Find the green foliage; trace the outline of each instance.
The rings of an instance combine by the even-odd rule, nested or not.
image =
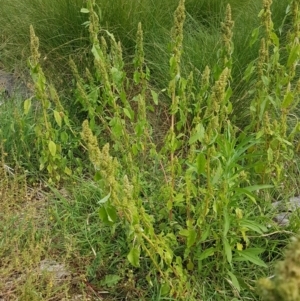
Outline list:
[[[35,89],[35,97],[41,102],[41,113],[40,118],[35,126],[35,131],[37,139],[37,146],[40,152],[39,160],[40,164],[40,170],[46,169],[49,176],[48,183],[59,182],[66,176],[70,176],[72,173],[67,157],[63,152],[64,150],[62,146],[63,145],[67,146],[69,140],[73,138],[73,132],[69,121],[68,114],[63,107],[60,101],[57,93],[54,87],[47,84],[45,76],[39,62],[40,57],[39,48],[39,40],[34,31],[33,26],[30,27],[31,47],[31,56],[28,61]],[[31,106],[31,99],[24,100],[24,108],[25,114],[28,114]],[[68,156],[72,156],[72,150],[69,151]],[[81,170],[80,166],[77,166],[77,171]],[[50,105],[55,105],[53,110]],[[50,118],[50,111],[52,116]]]
[[[28,171],[31,175],[36,174],[36,170],[38,170],[37,153],[34,147],[35,134],[32,125],[34,122],[34,114],[31,112],[26,115],[24,113],[23,103],[18,102],[17,103],[11,102],[6,102],[1,106],[0,115],[1,123],[0,138],[4,152],[8,153],[9,155],[6,159],[6,164],[12,167],[16,164]]]
[[[141,93],[131,98],[138,101],[138,114],[143,117],[134,119],[126,83],[130,81],[123,70],[121,51],[112,34],[102,30],[109,37],[110,45],[98,40],[97,32],[101,31],[94,8],[95,3],[88,1],[88,10],[90,15],[89,25],[95,69],[94,82],[99,81],[101,98],[96,101],[102,108],[93,110],[92,118],[84,122],[82,136],[87,146],[91,161],[100,174],[102,188],[110,197],[105,197],[98,213],[105,224],[116,225],[118,217],[128,237],[129,251],[127,258],[134,267],[141,267],[140,258],[147,255],[152,262],[149,279],[157,272],[161,275],[163,288],[170,295],[178,299],[197,298],[187,283],[188,273],[203,274],[203,266],[211,265],[211,273],[218,272],[223,278],[229,277],[235,290],[240,291],[238,266],[246,261],[262,267],[267,266],[259,257],[265,248],[251,246],[250,234],[262,235],[268,229],[257,220],[260,200],[264,196],[263,190],[273,187],[277,190],[282,179],[283,168],[294,156],[293,139],[298,130],[297,124],[291,135],[287,134],[287,116],[290,105],[297,103],[297,87],[293,91],[292,84],[295,72],[291,67],[291,59],[284,65],[280,65],[279,40],[274,32],[270,18],[270,7],[266,4],[261,13],[266,38],[262,38],[259,61],[253,64],[254,68],[247,70],[247,76],[256,79],[250,84],[256,87],[256,97],[250,107],[251,115],[249,125],[241,132],[232,124],[231,81],[232,55],[233,51],[231,9],[227,6],[225,21],[222,25],[223,43],[218,53],[219,59],[217,64],[204,70],[200,90],[196,89],[193,72],[186,79],[181,72],[181,60],[185,14],[184,1],[180,1],[174,16],[174,26],[171,32],[170,80],[167,92],[171,100],[170,111],[170,126],[162,149],[159,153],[145,139],[141,140],[137,128],[142,129],[146,138],[152,132],[146,122],[147,116],[145,99],[149,77],[143,72],[144,57],[141,26],[139,24],[136,52],[134,63],[134,82],[140,86]],[[159,159],[162,170],[156,175],[162,179],[156,186],[156,193],[149,197],[149,203],[157,202],[150,212],[140,196],[146,172],[145,166],[137,154],[153,164]],[[113,159],[109,154],[107,144],[101,152],[96,138],[91,131],[101,132],[102,128],[97,127],[97,118],[111,135],[111,143],[118,159]],[[270,100],[274,93],[276,101]],[[119,154],[122,145],[123,153]],[[268,68],[266,75],[264,68]]]
[[[291,126],[288,119],[299,102],[299,84],[297,69],[300,49],[298,43],[299,13],[297,1],[292,1],[285,17],[292,20],[288,27],[282,26],[286,31],[284,40],[278,33],[271,17],[271,0],[265,0],[257,22],[261,22],[253,31],[249,43],[253,52],[248,68],[240,67],[236,57],[236,45],[234,35],[240,16],[237,9],[223,3],[220,7],[225,19],[217,25],[210,20],[212,36],[209,49],[213,58],[202,55],[204,61],[192,63],[192,68],[188,67],[190,30],[196,18],[186,8],[194,7],[194,2],[180,0],[173,17],[173,23],[168,19],[171,29],[164,37],[168,37],[168,48],[160,57],[164,62],[160,65],[164,78],[157,85],[153,85],[158,77],[148,56],[149,46],[145,37],[150,25],[157,25],[151,16],[143,24],[138,21],[133,54],[130,63],[113,33],[103,26],[108,7],[101,7],[96,0],[87,0],[80,19],[88,18],[83,24],[89,39],[89,50],[84,68],[75,53],[68,62],[73,74],[72,104],[63,105],[55,89],[46,79],[41,64],[38,38],[30,26],[31,54],[28,62],[35,89],[35,96],[24,101],[24,120],[30,116],[34,102],[39,102],[33,127],[36,151],[29,150],[29,157],[39,161],[40,172],[47,171],[48,183],[59,186],[62,182],[78,183],[73,176],[85,172],[84,176],[91,177],[87,171],[94,169],[94,178],[80,187],[84,192],[75,189],[73,203],[52,187],[53,194],[61,200],[49,212],[55,228],[69,233],[76,243],[75,251],[88,257],[87,276],[93,276],[97,286],[119,287],[123,284],[139,294],[140,287],[156,290],[159,298],[171,298],[175,300],[203,300],[208,279],[219,289],[215,293],[216,300],[242,300],[242,293],[253,296],[247,278],[252,271],[263,273],[268,265],[265,261],[268,243],[265,239],[270,215],[265,216],[264,207],[270,207],[271,193],[276,196],[290,195],[290,181],[286,179],[286,174],[295,174],[295,161],[299,147],[295,144],[300,128],[298,121]],[[241,116],[237,116],[235,87],[244,86],[243,99],[251,100],[251,104],[244,101],[242,116],[248,116],[241,127]],[[147,3],[126,1],[122,4],[134,7],[141,13]],[[72,248],[58,246],[59,252],[65,248],[66,258],[72,260]],[[219,9],[215,2],[205,5],[200,3],[207,11]],[[163,127],[155,126],[158,119],[165,119]],[[74,106],[79,116],[73,116],[69,113]],[[139,275],[143,275],[144,283],[138,282]],[[171,3],[160,1],[160,7]],[[18,154],[17,163],[23,159]],[[162,143],[156,143],[161,135]],[[99,238],[99,230],[104,236]],[[219,43],[213,43],[215,37]]]

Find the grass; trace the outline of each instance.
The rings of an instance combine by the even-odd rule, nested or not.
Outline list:
[[[83,16],[80,12],[82,1],[66,1],[62,3],[56,0],[46,4],[39,1],[27,1],[20,3],[16,1],[5,2],[1,3],[1,10],[7,12],[0,20],[0,24],[3,31],[1,44],[5,46],[2,51],[2,62],[9,71],[18,68],[24,69],[29,53],[29,26],[33,25],[41,43],[41,50],[44,60],[45,71],[55,74],[56,84],[65,85],[70,83],[70,70],[68,65],[69,55],[73,56],[77,64],[83,68],[88,62],[89,53],[88,46],[88,38],[83,26],[84,20]],[[173,1],[141,1],[137,2],[118,0],[112,4],[106,1],[96,0],[97,5],[101,12],[101,24],[104,28],[108,28],[121,41],[128,58],[133,55],[137,25],[142,19],[145,42],[144,47],[148,65],[152,72],[152,80],[162,89],[167,83],[165,75],[168,73],[169,33],[172,26],[173,13],[178,4]],[[193,69],[203,70],[206,65],[213,65],[217,59],[216,55],[220,42],[220,24],[223,19],[227,2],[221,1],[199,1],[191,0],[186,3],[187,14],[185,42],[185,50],[183,56],[184,67],[183,71],[187,74]],[[233,40],[236,50],[233,55],[234,64],[233,73],[240,77],[247,65],[257,57],[259,44],[252,48],[248,48],[249,38],[253,29],[259,26],[258,14],[261,8],[261,0],[249,1],[232,0],[228,2],[232,6],[235,23]],[[289,1],[273,2],[272,12],[275,28],[279,28],[284,17],[285,11]],[[245,90],[240,83],[236,89],[236,101],[244,94]],[[18,16],[20,12],[25,12],[26,18]]]
[[[275,2],[272,7],[273,28],[268,26],[269,1],[265,1],[265,14],[258,18],[262,5],[261,1],[230,1],[232,11],[224,1],[190,1],[175,3],[171,1],[116,1],[112,4],[100,1],[87,1],[83,14],[81,1],[41,3],[34,1],[0,3],[1,10],[8,12],[0,17],[3,32],[1,38],[1,63],[7,70],[28,68],[35,91],[33,97],[25,100],[18,94],[0,106],[1,163],[0,168],[0,255],[3,263],[0,269],[0,299],[9,300],[127,300],[260,300],[256,288],[257,280],[273,274],[275,262],[282,258],[282,252],[292,235],[299,231],[299,219],[296,211],[288,228],[283,229],[274,223],[271,201],[286,200],[299,193],[299,149],[298,145],[299,127],[297,119],[298,89],[297,46],[291,38],[299,21],[288,14],[287,22],[283,23],[287,1]],[[81,25],[87,21],[92,25],[88,29]],[[258,37],[250,34],[259,27]],[[50,262],[57,268],[42,267]],[[103,28],[98,31],[97,16]],[[264,50],[261,37],[269,48]],[[58,277],[57,266],[64,272]],[[231,15],[236,25],[231,29]],[[256,68],[246,69],[250,62]],[[19,18],[19,11],[27,17]],[[253,48],[248,46],[252,38]]]

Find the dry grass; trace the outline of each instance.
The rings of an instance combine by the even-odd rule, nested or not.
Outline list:
[[[47,194],[45,192],[45,187],[39,184],[32,188],[29,188],[26,182],[26,178],[21,173],[10,171],[8,174],[8,167],[2,164],[0,171],[0,195],[1,199],[0,206],[0,256],[1,260],[0,271],[0,301],[21,300],[35,301],[46,300],[100,300],[102,299],[89,297],[93,293],[87,285],[84,285],[84,279],[77,273],[73,273],[73,269],[60,254],[55,251],[52,231],[51,218],[49,214],[49,206]]]

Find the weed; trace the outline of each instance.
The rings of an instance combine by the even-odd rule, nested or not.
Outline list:
[[[73,74],[71,104],[64,104],[43,70],[47,66],[41,59],[41,51],[34,27],[30,26],[31,54],[28,62],[35,89],[35,98],[24,100],[24,112],[17,111],[19,121],[12,124],[19,129],[15,139],[20,138],[21,144],[3,140],[1,174],[4,199],[10,201],[9,188],[23,196],[28,187],[27,178],[21,173],[22,185],[18,186],[18,174],[10,178],[7,174],[7,163],[35,169],[37,177],[47,177],[47,184],[53,198],[41,227],[32,218],[11,234],[5,227],[11,223],[11,215],[4,217],[4,243],[0,249],[7,263],[3,275],[17,266],[10,263],[9,238],[17,242],[17,251],[29,271],[36,269],[46,256],[63,254],[64,262],[73,268],[76,289],[82,291],[90,290],[96,298],[143,300],[243,300],[257,298],[253,291],[255,280],[268,272],[267,268],[280,253],[278,240],[286,240],[287,232],[267,229],[273,216],[269,211],[273,199],[290,196],[292,188],[298,184],[297,170],[299,125],[297,119],[292,125],[289,120],[298,104],[299,81],[297,76],[299,16],[297,1],[292,1],[281,23],[273,19],[270,0],[264,0],[256,25],[248,42],[253,46],[244,62],[238,61],[236,51],[241,45],[235,35],[241,21],[241,9],[222,3],[220,7],[224,20],[218,26],[219,16],[212,17],[207,25],[186,9],[195,6],[193,1],[180,0],[173,16],[173,23],[168,18],[163,26],[151,15],[142,22],[125,17],[123,7],[138,11],[141,16],[150,9],[150,2],[119,2],[119,19],[134,27],[137,34],[128,33],[125,51],[114,34],[104,26],[108,8],[94,0],[88,0],[79,19],[84,22],[89,48],[86,64],[79,60],[75,53],[68,61]],[[41,276],[37,273],[21,282],[15,294],[31,300],[67,297],[71,289],[68,278],[65,285],[54,286],[50,270]],[[211,55],[194,62],[191,48],[199,36],[206,39]],[[151,35],[163,53],[155,60],[149,43]],[[7,118],[1,129],[1,138],[13,137],[8,128],[11,119]],[[243,101],[243,116],[249,117],[241,122],[241,117],[236,115],[238,101]],[[217,5],[201,3],[204,13],[219,9]],[[156,126],[152,119],[164,119],[164,128]],[[33,119],[32,102],[39,102]],[[11,213],[7,202],[3,202],[4,212]],[[253,6],[253,1],[243,3],[243,9]],[[157,7],[172,6],[168,1],[160,3]],[[243,100],[236,89],[242,87]],[[150,25],[161,30],[150,32]],[[81,112],[75,117],[69,112]],[[297,222],[292,222],[293,228],[297,229]],[[39,172],[35,167],[39,161]],[[34,167],[27,162],[32,160]]]

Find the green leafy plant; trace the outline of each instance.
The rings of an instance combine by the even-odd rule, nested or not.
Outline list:
[[[46,169],[49,176],[48,181],[51,183],[58,182],[66,175],[70,176],[72,172],[71,168],[69,167],[67,158],[63,153],[63,147],[68,144],[69,138],[73,134],[67,114],[60,101],[57,93],[54,87],[50,85],[47,85],[46,78],[44,74],[39,61],[40,57],[39,48],[39,40],[34,31],[33,26],[30,27],[31,45],[31,52],[32,54],[29,60],[29,65],[35,89],[35,97],[40,101],[42,113],[35,127],[36,136],[40,150],[40,155],[39,159],[40,165],[40,170]],[[25,100],[24,105],[25,115],[29,112],[31,105],[31,98]],[[49,113],[51,110],[53,118],[50,118]],[[54,109],[51,108],[51,104],[54,104]]]
[[[45,75],[41,65],[38,37],[31,26],[31,56],[28,62],[35,89],[35,96],[24,101],[24,114],[17,124],[21,131],[22,144],[29,153],[25,158],[39,161],[42,176],[47,171],[48,186],[55,197],[48,211],[52,234],[51,252],[63,254],[65,259],[74,266],[83,287],[88,287],[95,295],[104,286],[112,291],[110,298],[118,297],[135,300],[242,300],[250,297],[255,300],[252,285],[254,278],[267,273],[268,262],[281,247],[271,237],[285,231],[269,232],[268,224],[274,225],[269,209],[273,198],[287,197],[295,191],[297,170],[299,123],[290,121],[299,101],[299,87],[297,69],[299,56],[298,37],[299,18],[298,1],[291,1],[279,31],[272,19],[271,0],[265,0],[256,22],[262,24],[253,31],[250,39],[249,58],[254,59],[245,70],[236,59],[239,43],[235,43],[236,25],[241,21],[237,8],[222,2],[220,8],[225,17],[217,26],[218,18],[210,15],[211,26],[202,22],[200,27],[189,10],[195,2],[180,0],[172,21],[165,21],[171,29],[164,28],[164,38],[157,34],[156,41],[161,53],[157,61],[149,56],[149,24],[157,25],[151,16],[142,22],[136,22],[137,31],[134,45],[128,50],[133,34],[128,32],[125,50],[114,33],[119,31],[105,27],[107,7],[96,0],[88,0],[81,10],[81,21],[86,18],[83,28],[89,36],[89,48],[83,61],[78,61],[77,53],[72,53],[69,63],[73,75],[71,95],[60,97]],[[5,120],[0,133],[3,139],[2,159],[3,187],[8,187],[9,178],[3,159],[23,163],[21,146],[13,155],[17,143],[7,151],[7,138],[12,136]],[[198,37],[201,33],[211,40],[203,49],[201,61],[191,60],[189,41]],[[138,3],[126,1],[120,4],[120,20],[123,7],[131,7],[141,12],[151,4],[142,1]],[[22,131],[27,129],[26,122],[34,129],[34,151],[29,149]],[[219,9],[215,2],[204,4],[199,2],[206,11]],[[35,286],[31,277],[25,286],[27,297]],[[158,77],[155,63],[159,61],[163,80],[157,81]],[[242,86],[243,99],[238,99],[238,86]],[[29,119],[34,107],[36,119]],[[167,1],[158,5],[174,7]],[[235,105],[243,101],[242,110]],[[7,189],[3,196],[8,200]]]
[[[192,72],[186,80],[181,73],[181,59],[185,14],[184,1],[180,1],[174,16],[174,25],[171,36],[170,82],[167,91],[171,101],[170,110],[170,127],[163,147],[159,155],[154,148],[147,148],[147,140],[139,140],[139,134],[130,130],[135,124],[129,109],[131,105],[119,96],[127,93],[125,84],[118,88],[113,76],[116,66],[122,66],[119,60],[111,60],[114,56],[114,49],[119,49],[113,37],[109,34],[111,41],[110,55],[108,57],[106,43],[99,44],[97,33],[100,29],[96,15],[93,9],[95,4],[90,0],[88,9],[82,11],[90,14],[89,28],[93,45],[92,49],[95,59],[95,66],[99,66],[103,87],[103,104],[101,117],[96,115],[101,121],[107,105],[110,108],[106,126],[113,135],[112,144],[115,151],[120,149],[120,144],[130,152],[123,153],[117,160],[110,157],[107,145],[100,151],[96,137],[91,133],[88,121],[84,122],[82,136],[88,148],[90,159],[98,171],[107,196],[101,200],[100,216],[102,221],[109,225],[115,225],[120,218],[130,241],[128,259],[133,266],[139,267],[142,252],[151,258],[153,269],[161,274],[164,291],[177,298],[194,297],[186,283],[188,272],[202,273],[204,265],[215,263],[212,270],[230,278],[230,282],[236,291],[240,291],[239,277],[236,266],[240,262],[251,262],[264,268],[266,264],[258,257],[265,249],[250,246],[251,242],[248,233],[262,234],[268,229],[256,220],[255,215],[249,212],[249,201],[254,211],[259,212],[260,191],[273,187],[276,183],[263,176],[256,176],[260,162],[270,162],[261,158],[270,159],[269,144],[262,135],[252,133],[265,129],[259,117],[253,113],[248,127],[242,132],[231,123],[232,105],[230,99],[232,91],[230,86],[233,50],[231,8],[227,6],[225,21],[222,25],[223,43],[219,53],[218,63],[211,69],[207,66],[202,75],[201,89],[194,95],[195,84]],[[150,201],[159,200],[158,207],[150,216],[139,195],[142,188],[141,183],[145,172],[139,160],[134,159],[138,151],[151,160],[158,158],[162,167],[160,175],[165,181],[158,184],[156,196],[152,196]],[[146,138],[151,132],[146,122],[145,99],[149,74],[143,72],[143,57],[141,29],[139,24],[135,61],[134,81],[141,86],[141,94],[138,94],[138,112],[142,118],[138,118],[136,125],[145,124],[144,133]],[[283,165],[288,161],[287,153],[291,153],[286,148],[279,148],[278,153]],[[284,141],[290,146],[293,136],[284,137]],[[265,5],[262,15],[268,16],[269,6]],[[283,113],[281,126],[286,128],[286,120]],[[265,99],[259,94],[256,104]],[[266,26],[266,35],[270,36],[270,29]],[[276,122],[277,114],[269,117]],[[157,228],[153,221],[158,221],[161,225]],[[91,126],[92,130],[96,123],[92,120]],[[150,283],[154,271],[149,274]]]

